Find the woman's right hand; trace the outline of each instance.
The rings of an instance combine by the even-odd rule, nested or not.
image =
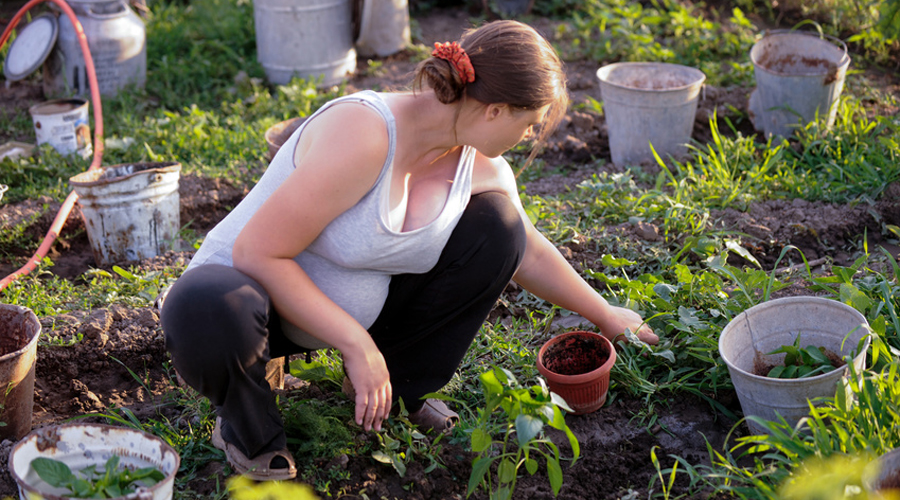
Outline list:
[[[388,417],[392,406],[392,392],[389,373],[384,359],[380,351],[372,344],[356,350],[351,349],[342,351],[344,363],[344,368],[353,386],[355,393],[355,421],[367,431],[374,429],[380,432],[382,421]]]

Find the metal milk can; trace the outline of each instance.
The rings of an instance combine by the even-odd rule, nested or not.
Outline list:
[[[146,80],[146,34],[143,22],[124,0],[67,0],[83,27],[94,64],[100,93],[104,96],[114,96],[122,87],[133,83],[142,89]],[[56,46],[42,68],[45,95],[76,95],[85,96],[90,92],[83,54],[72,23],[65,14],[58,17],[59,29]]]

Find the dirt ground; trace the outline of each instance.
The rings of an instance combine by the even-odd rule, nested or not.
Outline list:
[[[156,309],[131,309],[115,305],[106,308],[41,318],[45,336],[64,341],[82,333],[84,340],[71,346],[39,345],[35,387],[34,424],[35,428],[115,407],[131,409],[139,419],[178,418],[181,408],[171,406],[168,396],[173,390],[173,374],[166,370],[167,355]],[[593,414],[566,418],[581,443],[582,458],[571,468],[564,465],[563,499],[647,498],[649,481],[657,474],[648,456],[653,446],[664,467],[671,465],[670,453],[700,464],[708,459],[703,437],[719,449],[733,423],[698,399],[681,395],[649,410],[641,401],[621,397]],[[754,203],[747,212],[728,209],[711,214],[718,225],[750,236],[751,252],[769,269],[785,245],[796,245],[821,268],[831,263],[848,264],[859,237],[867,231],[872,244],[880,243],[880,221],[900,226],[900,185],[894,183],[880,201],[872,205],[847,206],[800,201]],[[414,463],[403,479],[390,467],[365,456],[341,457],[317,465],[337,472],[332,488],[350,493],[340,498],[397,498],[430,499],[464,498],[472,455],[459,446],[446,442],[440,455],[444,466],[426,474],[421,463]],[[549,167],[565,166],[564,172],[526,185],[526,192],[543,196],[563,192],[597,171],[618,171],[612,163],[597,167],[592,158],[609,158],[608,137],[602,115],[572,111],[541,156]],[[236,186],[226,181],[183,175],[180,183],[181,219],[202,235],[247,193],[249,186]],[[94,265],[83,223],[75,210],[50,254],[55,263],[51,272],[73,280]],[[414,64],[408,51],[383,59],[380,71],[365,72],[366,61],[361,60],[358,75],[349,81],[350,90],[370,88],[388,90],[406,86]],[[707,88],[699,107],[693,137],[701,141],[709,137],[708,116],[715,110],[720,116],[746,109],[749,88]],[[60,204],[47,198],[0,205],[0,230],[37,215],[27,232],[38,240],[47,230]],[[468,23],[469,13],[464,9],[437,9],[416,20],[423,42],[454,40]],[[573,103],[590,97],[601,100],[595,75],[598,63],[583,61],[567,64]],[[43,99],[39,86],[14,83],[0,89],[0,107],[15,106],[27,107]],[[188,488],[201,495],[213,492],[226,471],[222,461],[212,461],[188,483]],[[553,498],[545,476],[521,478],[514,498]],[[0,497],[16,494],[16,487],[5,466],[11,441],[0,442]],[[659,238],[654,225],[612,227],[624,237],[653,241]],[[147,270],[190,259],[191,251],[173,251],[140,264]],[[590,266],[601,257],[584,248],[561,248],[576,267]],[[288,397],[320,398],[336,392],[330,387],[303,384]],[[717,394],[717,399],[731,410],[740,410],[734,394]],[[0,276],[5,276],[23,263],[0,261]],[[898,81],[882,79],[884,90],[898,94]],[[555,326],[558,331],[578,327],[577,317]],[[656,415],[655,425],[645,426],[637,415]],[[30,138],[10,137],[0,130],[0,140],[34,141]],[[796,287],[781,293],[802,294],[808,291]],[[0,13],[0,24],[10,17],[5,8]],[[538,29],[550,27],[546,21],[536,20]],[[358,440],[374,440],[372,435],[359,434]],[[568,451],[563,437],[555,436],[564,449]],[[516,314],[500,310],[494,316]],[[896,255],[900,249],[884,244]],[[480,491],[473,498],[486,498]]]

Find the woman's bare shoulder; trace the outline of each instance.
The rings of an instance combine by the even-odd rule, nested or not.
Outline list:
[[[517,190],[515,176],[509,163],[501,156],[490,158],[480,153],[476,153],[473,167],[472,188],[472,193],[477,194],[490,191],[497,191],[506,193],[517,196]]]
[[[309,122],[300,137],[296,147],[294,157],[295,165],[312,160],[317,162],[324,157],[332,158],[330,162],[350,161],[355,162],[362,160],[366,163],[381,163],[375,160],[384,161],[389,147],[387,125],[384,119],[377,111],[366,105],[354,102],[342,102],[332,106]]]

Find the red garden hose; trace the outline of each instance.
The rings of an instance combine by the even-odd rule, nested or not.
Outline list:
[[[63,0],[30,0],[13,18],[0,37],[0,49],[4,46],[14,28],[27,11],[34,6],[46,1],[56,4],[68,17],[74,28],[83,54],[86,72],[89,84],[94,117],[94,137],[93,158],[89,170],[99,168],[102,160],[103,148],[103,126],[101,102],[93,60],[89,48],[86,36],[82,25],[69,5]],[[71,191],[63,203],[50,228],[36,252],[25,265],[0,281],[0,291],[4,290],[10,283],[19,277],[27,274],[36,268],[48,251],[59,234],[78,198],[75,192]]]

